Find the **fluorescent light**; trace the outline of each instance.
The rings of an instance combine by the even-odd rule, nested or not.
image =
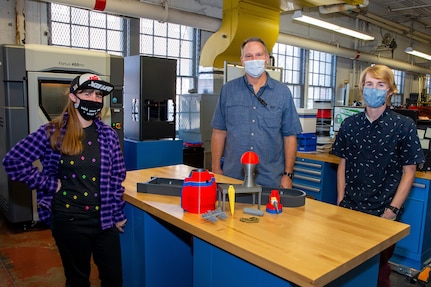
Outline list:
[[[293,16],[293,20],[301,21],[302,22],[313,25],[339,33],[343,34],[360,39],[365,40],[374,40],[374,37],[366,34],[339,26],[331,23],[327,22],[314,18],[304,15],[303,15],[301,11],[298,10],[294,12]]]
[[[423,58],[429,60],[431,60],[431,55],[423,53],[424,52],[420,52],[415,50],[411,47],[407,47],[409,48],[406,48],[405,52],[412,55]]]

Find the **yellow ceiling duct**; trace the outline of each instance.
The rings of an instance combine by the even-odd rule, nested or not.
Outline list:
[[[363,0],[346,0],[342,1],[338,0],[224,0],[222,21],[220,29],[207,40],[201,52],[200,63],[200,67],[205,67],[224,68],[224,61],[231,62],[240,62],[240,47],[243,41],[250,37],[261,37],[265,42],[269,52],[278,39],[279,29],[280,12],[284,10],[296,9],[300,8],[336,4],[342,4],[359,5],[363,3]]]
[[[207,40],[201,52],[200,62],[200,66],[205,67],[224,68],[224,61],[233,62],[240,62],[240,48],[243,41],[250,37],[261,37],[265,42],[269,51],[271,51],[273,46],[276,42],[279,34],[280,4],[280,0],[224,0],[223,5],[223,15],[220,29]]]

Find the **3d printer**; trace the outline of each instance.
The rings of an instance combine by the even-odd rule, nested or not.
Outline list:
[[[102,119],[109,124],[118,132],[121,143],[124,137],[123,128],[123,103],[124,59],[120,56],[110,55],[104,52],[31,44],[24,45],[0,45],[0,52],[0,158],[3,158],[6,153],[13,145],[43,124],[60,114],[67,100],[70,84],[73,78],[80,74],[88,72],[97,74],[114,85],[115,89],[105,100],[104,108],[102,112]],[[0,164],[0,210],[10,222],[15,223],[33,221],[38,221],[38,216],[36,211],[35,192],[31,192],[26,185],[10,180]]]

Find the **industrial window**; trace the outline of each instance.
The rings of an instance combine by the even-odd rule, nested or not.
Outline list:
[[[306,99],[306,108],[313,108],[314,101],[327,101],[332,102],[335,96],[335,73],[336,59],[335,55],[323,52],[313,50],[309,50],[308,71],[308,91]]]
[[[49,6],[50,12],[50,31],[51,29],[49,44],[52,45],[79,48],[104,51],[114,55],[124,56],[126,37],[125,29],[126,23],[124,18],[103,13],[51,3]]]
[[[404,94],[404,88],[405,76],[405,72],[403,71],[393,69],[392,72],[393,70],[395,80],[395,84],[396,84],[398,92],[396,93],[403,94]]]
[[[427,95],[431,95],[431,75],[429,74],[427,74],[426,77],[425,90]]]
[[[272,55],[274,58],[274,66],[283,67],[283,78],[282,82],[286,84],[292,92],[296,108],[304,107],[307,108],[313,108],[314,101],[330,101],[332,104],[335,93],[335,73],[336,59],[335,55],[328,53],[311,50],[306,50],[298,47],[277,43],[273,46]],[[308,60],[305,56],[308,51]],[[304,64],[308,61],[308,65]]]
[[[177,59],[177,94],[188,94],[189,90],[196,89],[198,58],[199,53],[198,48],[198,29],[182,25],[167,23],[162,23],[157,21],[140,18],[140,53],[144,55],[167,58]]]
[[[127,19],[122,17],[110,15],[103,12],[97,12],[53,3],[49,5],[50,13],[50,25],[51,35],[49,43],[51,45],[71,47],[105,51],[111,54],[123,56],[127,56],[128,39],[127,32]],[[178,67],[177,72],[177,94],[184,94],[197,87],[197,70],[199,59],[198,29],[186,26],[168,23],[161,23],[157,21],[146,19],[140,19],[140,53],[149,56],[173,58],[177,59],[177,63]]]
[[[164,23],[152,20],[140,18],[140,54],[150,56],[175,59],[177,60],[177,73],[176,88],[177,98],[176,96],[177,109],[181,108],[179,104],[179,95],[189,94],[191,90],[197,90],[197,71],[199,59],[198,29],[192,27],[169,23]],[[180,125],[190,124],[181,122],[177,119],[176,124],[176,132],[184,128]],[[171,116],[174,112],[169,108],[168,112]],[[184,111],[178,110],[176,112],[179,115]]]
[[[393,69],[395,83],[397,87],[397,93],[393,94],[391,97],[391,105],[395,107],[400,107],[402,106],[404,101],[403,96],[404,92],[405,72],[403,71]]]
[[[282,75],[283,77],[282,82],[286,84],[290,88],[296,107],[301,107],[303,102],[304,78],[304,51],[306,50],[294,46],[278,43],[276,43],[273,48],[271,54],[274,58],[273,66],[280,67],[283,69]]]

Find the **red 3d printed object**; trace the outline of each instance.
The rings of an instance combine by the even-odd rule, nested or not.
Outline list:
[[[186,211],[192,213],[196,213],[200,214],[211,210],[215,210],[215,205],[217,198],[217,189],[215,180],[214,175],[205,169],[197,169],[192,171],[189,177],[185,178],[182,186],[181,197],[181,207]]]
[[[268,199],[268,202],[266,206],[266,211],[269,213],[277,214],[282,212],[282,205],[280,201],[280,197],[279,192],[278,190],[272,190],[270,195]]]
[[[258,156],[255,152],[250,151],[243,153],[243,155],[241,157],[241,164],[251,164],[255,165],[259,163],[259,158]]]
[[[259,162],[259,158],[257,154],[256,153],[251,151],[246,151],[248,152],[243,153],[240,160],[244,170],[244,181],[243,186],[248,187],[256,187],[255,180],[255,171],[256,167]]]

